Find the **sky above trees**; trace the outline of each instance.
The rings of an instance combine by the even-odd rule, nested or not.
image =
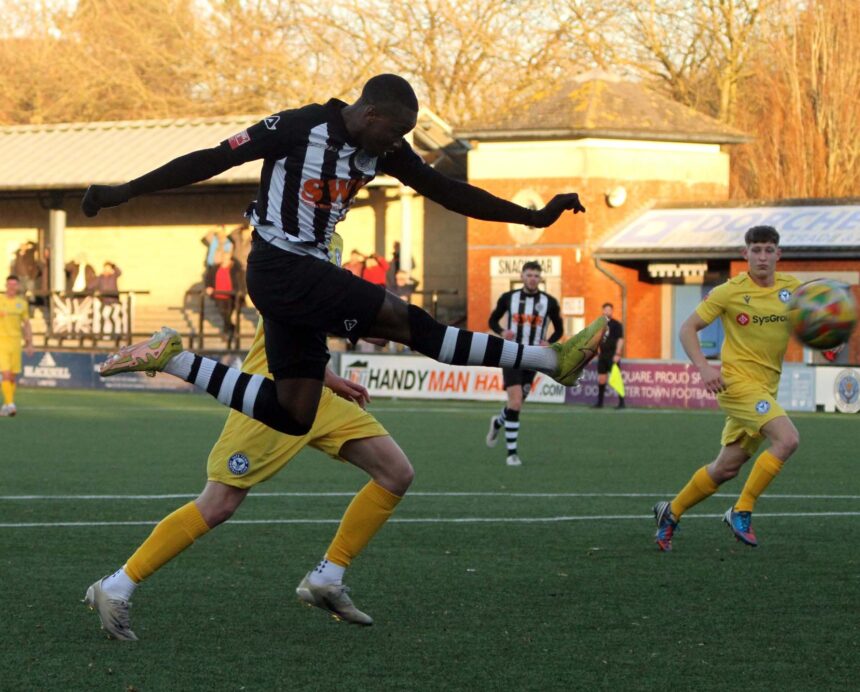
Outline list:
[[[558,81],[596,67],[621,74],[752,135],[752,143],[732,147],[732,197],[739,198],[830,197],[860,195],[860,131],[856,101],[860,77],[860,2],[829,0],[361,0],[0,0],[4,24],[0,32],[0,123],[11,124],[188,117],[270,112],[334,96],[353,99],[362,81],[381,71],[398,72],[413,81],[423,104],[458,128],[510,114],[545,95]]]

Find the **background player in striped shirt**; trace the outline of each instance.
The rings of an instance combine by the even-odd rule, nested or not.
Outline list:
[[[585,212],[577,193],[558,194],[542,209],[532,210],[499,198],[469,184],[446,177],[421,160],[404,138],[417,124],[418,102],[410,83],[397,75],[381,74],[367,81],[358,100],[350,105],[336,99],[274,114],[210,149],[192,152],[124,185],[91,185],[81,202],[84,214],[94,217],[101,208],[119,205],[138,195],[180,187],[205,180],[247,161],[263,159],[259,194],[247,213],[255,231],[247,269],[248,294],[264,319],[268,363],[275,380],[261,385],[248,408],[256,419],[289,434],[306,435],[314,420],[328,358],[326,333],[349,338],[373,337],[398,342],[443,363],[538,370],[566,385],[574,384],[591,356],[606,324],[602,316],[574,339],[548,346],[526,345],[441,324],[423,310],[328,263],[328,243],[337,223],[349,212],[359,190],[379,174],[388,174],[448,209],[474,218],[544,227],[553,224],[564,211]],[[114,368],[143,369],[139,363],[113,361]],[[223,374],[215,379],[220,387]]]
[[[28,357],[33,355],[32,334],[29,318],[29,308],[27,300],[19,294],[19,278],[15,275],[9,275],[6,280],[5,294],[0,295],[0,379],[2,390],[3,405],[0,409],[0,417],[15,416],[18,410],[14,402],[17,376],[22,372],[22,337]]]
[[[540,290],[541,266],[534,260],[523,264],[521,272],[522,287],[502,294],[489,318],[489,327],[495,333],[519,343],[533,345],[547,345],[558,341],[563,335],[563,323],[558,302],[554,297]],[[508,466],[520,466],[522,462],[518,454],[517,448],[520,425],[520,412],[536,375],[535,370],[519,370],[503,367],[503,381],[508,401],[499,415],[492,416],[486,442],[489,447],[495,447],[501,427],[505,428],[506,448],[506,462]],[[547,332],[551,321],[554,332],[547,339]],[[499,320],[507,314],[506,324],[504,329]]]

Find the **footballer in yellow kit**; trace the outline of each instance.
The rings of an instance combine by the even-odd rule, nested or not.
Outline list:
[[[783,361],[790,337],[788,307],[792,294],[801,283],[793,276],[775,272],[781,254],[777,229],[769,226],[756,226],[746,232],[743,254],[749,270],[714,288],[681,326],[679,338],[689,358],[698,369],[705,387],[716,396],[720,407],[727,416],[721,439],[721,451],[713,462],[697,470],[684,488],[670,501],[658,502],[653,509],[658,526],[654,541],[662,552],[671,550],[673,534],[682,515],[689,509],[716,492],[720,485],[737,476],[742,466],[754,455],[765,438],[770,442],[769,448],[759,454],[736,502],[725,513],[723,518],[737,540],[754,548],[759,543],[751,524],[752,512],[757,500],[800,444],[797,430],[776,398]],[[721,354],[721,370],[707,362],[698,340],[698,332],[716,319],[720,319],[725,333]]]
[[[414,471],[406,456],[382,426],[363,407],[370,399],[365,387],[340,377],[326,368],[325,383],[313,425],[306,435],[296,436],[277,431],[233,409],[207,460],[207,483],[198,497],[162,519],[122,567],[88,587],[83,603],[97,611],[103,628],[116,640],[137,640],[130,624],[129,599],[139,584],[213,528],[231,518],[251,488],[273,476],[307,445],[364,470],[371,478],[353,497],[321,562],[302,579],[295,591],[301,602],[326,610],[339,619],[359,625],[372,625],[372,618],[355,607],[342,580],[345,570],[387,521],[412,482]],[[112,358],[126,363],[141,360],[147,365],[136,370],[161,371],[187,380],[231,407],[244,396],[235,392],[238,381],[258,389],[271,380],[265,353],[264,329],[260,320],[252,347],[240,372],[211,359],[182,350],[180,335],[166,328],[147,341],[124,348]],[[339,262],[343,246],[332,243],[332,261]],[[229,396],[220,396],[226,387],[232,392]],[[216,389],[211,383],[217,379],[220,383]]]
[[[0,379],[0,387],[2,391],[3,403],[0,409],[0,416],[16,416],[17,410],[14,400],[17,377],[22,369],[22,338],[28,355],[33,355],[32,334],[29,318],[29,307],[25,298],[19,295],[19,278],[11,274],[6,280],[5,292],[0,297]]]
[[[728,416],[720,443],[727,445],[739,440],[750,454],[755,453],[763,440],[761,429],[769,420],[787,415],[776,399],[784,356],[789,342],[788,303],[794,290],[800,285],[799,280],[787,274],[775,273],[773,286],[762,287],[755,283],[748,273],[744,273],[715,288],[695,310],[707,325],[719,317],[725,336],[721,352],[722,367],[721,375],[726,387],[717,394],[718,404]]]

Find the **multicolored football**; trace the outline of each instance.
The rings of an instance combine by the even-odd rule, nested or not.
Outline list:
[[[836,348],[848,340],[857,323],[858,315],[857,306],[849,287],[843,283],[830,279],[818,279],[803,284],[797,288],[790,299],[789,308],[789,319],[792,331],[796,338],[805,345],[814,349],[824,350]]]

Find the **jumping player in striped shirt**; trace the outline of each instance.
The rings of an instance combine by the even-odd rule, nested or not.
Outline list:
[[[248,293],[263,317],[268,366],[275,380],[252,381],[252,375],[228,376],[227,367],[216,363],[209,379],[209,391],[261,422],[287,434],[304,435],[311,429],[320,399],[328,355],[326,333],[347,337],[371,337],[399,342],[442,363],[538,370],[566,385],[574,384],[595,352],[606,322],[602,316],[566,344],[529,345],[442,325],[423,310],[327,262],[330,235],[349,210],[359,190],[378,174],[390,175],[448,209],[478,219],[545,227],[553,224],[565,211],[586,212],[576,193],[557,194],[540,210],[529,209],[499,198],[479,188],[446,177],[421,160],[404,138],[417,124],[418,102],[410,83],[397,75],[381,74],[365,83],[360,98],[350,105],[336,99],[274,114],[211,148],[192,152],[123,185],[91,185],[81,202],[84,214],[94,217],[102,208],[116,206],[140,195],[181,187],[205,180],[245,162],[263,159],[259,193],[248,213],[254,239],[247,269]],[[112,360],[103,374],[165,368],[171,358],[174,373],[193,381],[196,364],[175,351],[169,332],[161,332],[122,358]]]

